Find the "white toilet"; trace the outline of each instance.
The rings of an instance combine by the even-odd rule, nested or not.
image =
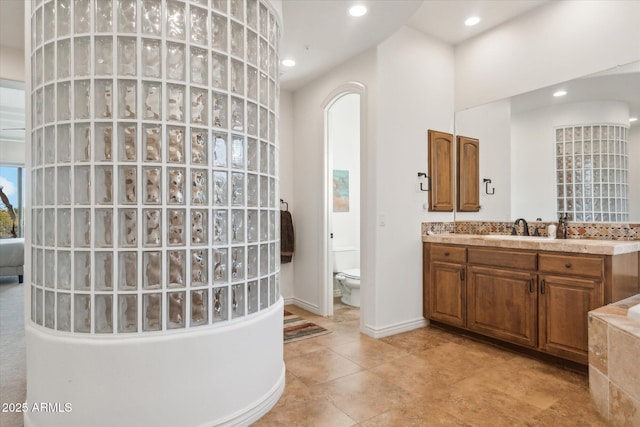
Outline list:
[[[340,287],[342,295],[340,300],[345,304],[356,307],[360,307],[360,272],[358,255],[356,249],[352,247],[343,247],[341,248],[334,248],[334,276]]]

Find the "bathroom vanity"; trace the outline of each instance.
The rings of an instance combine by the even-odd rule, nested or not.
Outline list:
[[[589,311],[638,293],[640,285],[639,278],[640,241],[564,240],[515,236],[444,234],[423,236],[423,280],[424,316],[436,324],[448,325],[528,349],[586,365],[588,361],[588,334],[587,319]]]

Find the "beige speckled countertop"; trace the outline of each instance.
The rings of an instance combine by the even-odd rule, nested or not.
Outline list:
[[[496,247],[544,251],[566,252],[607,255],[615,255],[636,252],[640,251],[640,241],[598,240],[574,239],[549,239],[545,237],[534,237],[503,235],[452,234],[422,235],[422,241],[428,243],[460,244],[462,245]]]

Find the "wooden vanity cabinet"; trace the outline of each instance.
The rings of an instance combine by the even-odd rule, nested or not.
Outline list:
[[[429,174],[431,182],[429,196],[429,211],[439,211],[452,212],[454,208],[454,161],[455,151],[453,136],[452,134],[432,130],[428,130],[428,152]]]
[[[457,210],[460,212],[478,212],[480,207],[479,161],[480,157],[479,148],[479,140],[472,138],[461,136],[457,136]]]
[[[464,327],[466,323],[466,249],[461,247],[441,245],[433,245],[429,256],[430,266],[430,280],[432,284],[430,288],[429,309],[432,318],[454,326]]]

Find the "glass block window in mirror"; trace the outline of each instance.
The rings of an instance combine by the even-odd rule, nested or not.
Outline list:
[[[557,202],[558,213],[567,211],[570,221],[602,221],[607,222],[628,221],[629,217],[628,152],[627,147],[628,127],[612,124],[593,124],[589,125],[555,127]]]

